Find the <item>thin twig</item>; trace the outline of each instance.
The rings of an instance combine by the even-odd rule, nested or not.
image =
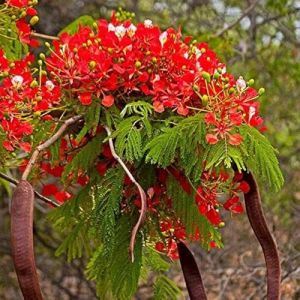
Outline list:
[[[38,157],[40,152],[48,148],[49,147],[58,140],[69,126],[75,123],[83,117],[81,116],[75,116],[65,121],[64,123],[54,135],[45,142],[36,147],[30,159],[22,176],[22,180],[27,180],[28,177]]]
[[[45,34],[34,32],[32,32],[31,35],[33,37],[44,39],[49,40],[59,40],[59,37],[47,35]]]
[[[133,183],[138,189],[141,199],[141,206],[140,215],[138,220],[132,231],[131,236],[129,250],[131,257],[133,263],[134,260],[134,250],[136,239],[137,234],[145,219],[147,209],[146,194],[142,187],[141,186],[136,180],[133,175],[122,160],[117,154],[115,150],[112,138],[110,138],[111,134],[111,132],[109,128],[105,126],[105,129],[109,138],[109,143],[110,149],[114,158],[115,158],[124,170],[130,179]]]
[[[60,206],[57,202],[46,197],[45,197],[38,192],[36,191],[34,191],[35,196],[39,199],[48,204],[50,204],[56,207],[58,207]],[[0,178],[1,178],[11,183],[16,186],[19,184],[18,180],[15,179],[1,172],[0,173]]]
[[[227,26],[222,30],[218,32],[215,36],[218,37],[220,37],[229,30],[233,28],[235,26],[251,12],[256,6],[258,2],[258,0],[255,0],[241,15],[239,18],[232,23]]]

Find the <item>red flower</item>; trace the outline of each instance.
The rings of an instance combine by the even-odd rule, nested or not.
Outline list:
[[[79,99],[82,105],[90,105],[92,102],[92,94],[88,92],[84,93],[83,93],[79,95]]]
[[[242,181],[239,186],[238,188],[244,193],[248,193],[250,191],[250,187],[248,183],[246,181]]]
[[[160,252],[163,252],[165,250],[165,246],[163,242],[156,242],[155,247],[156,250]]]
[[[2,144],[3,146],[6,150],[11,152],[14,151],[14,148],[11,142],[9,141],[3,141]]]
[[[56,185],[52,184],[47,184],[46,186],[45,184],[42,190],[42,194],[47,197],[50,196],[51,196],[57,193],[58,191],[58,189]]]
[[[56,194],[54,196],[57,201],[63,203],[67,200],[71,198],[71,194],[65,191],[61,191],[61,192],[54,193]]]
[[[111,107],[114,103],[114,97],[111,95],[106,95],[102,100],[102,102],[101,102],[103,106],[107,107]]]
[[[28,6],[28,4],[29,0],[7,0],[6,2],[9,6],[13,6],[18,8],[22,8]]]
[[[237,133],[238,134],[228,134],[229,140],[229,144],[234,145],[240,145],[243,140],[242,136],[241,135]]]
[[[244,211],[243,207],[240,202],[240,200],[238,196],[233,196],[233,197],[228,199],[223,205],[224,208],[234,213],[236,213],[238,214],[243,212]]]
[[[206,136],[206,140],[208,144],[212,144],[212,145],[217,143],[219,141],[217,136],[212,134],[207,134]]]
[[[37,10],[31,7],[29,7],[29,9],[28,7],[26,11],[27,15],[32,16],[38,15],[37,14]]]
[[[20,148],[24,151],[28,153],[31,152],[31,144],[26,142],[22,142],[21,144],[20,142]]]
[[[99,162],[96,167],[97,172],[102,176],[104,176],[108,168],[107,166],[107,162]]]

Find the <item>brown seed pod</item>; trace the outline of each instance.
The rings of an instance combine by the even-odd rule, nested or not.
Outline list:
[[[20,287],[24,298],[24,300],[41,300],[43,299],[36,270],[34,255],[33,240],[33,220],[34,198],[34,191],[30,183],[22,179],[18,185],[12,197],[11,216],[11,236],[12,256]]]
[[[183,242],[179,242],[177,245],[181,265],[185,280],[189,295],[191,300],[207,300],[207,298],[203,284],[200,272],[198,268],[197,264],[193,255],[187,246]]]
[[[247,181],[250,187],[250,191],[245,194],[245,202],[247,214],[251,225],[256,237],[260,244],[262,248],[264,254],[267,270],[267,300],[280,300],[280,286],[281,272],[280,261],[278,253],[276,244],[268,228],[262,209],[260,196],[257,184],[252,174],[244,172],[243,175],[244,180]]]

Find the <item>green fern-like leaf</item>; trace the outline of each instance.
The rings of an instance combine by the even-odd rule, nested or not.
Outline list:
[[[140,273],[142,262],[142,238],[140,234],[137,238],[134,252],[135,256],[134,262],[132,262],[130,257],[128,253],[128,246],[130,239],[132,226],[132,222],[128,222],[128,219],[125,218],[120,221],[118,230],[121,231],[121,227],[127,228],[127,232],[123,234],[117,233],[117,236],[115,250],[113,255],[113,259],[110,271],[111,271],[112,277],[111,275],[112,289],[113,293],[117,299],[130,299],[137,290]]]
[[[246,149],[249,154],[245,161],[248,170],[253,171],[255,175],[263,180],[267,181],[272,189],[276,191],[280,190],[284,182],[284,178],[280,169],[278,160],[276,156],[276,151],[265,136],[263,136],[256,128],[245,125],[240,126],[240,132],[244,139],[244,144]]]
[[[95,102],[88,107],[88,108],[86,112],[84,112],[84,125],[77,136],[76,139],[77,142],[80,142],[85,135],[89,132],[91,131],[92,135],[94,135],[96,133],[97,127],[99,123],[100,117],[101,106],[99,103]]]
[[[150,103],[143,101],[134,101],[136,102],[131,102],[127,104],[121,112],[120,115],[123,119],[126,115],[139,115],[145,118],[148,118],[153,112],[153,107]]]
[[[83,147],[82,147],[69,164],[67,164],[62,175],[62,181],[65,183],[67,180],[69,175],[73,173],[77,175],[79,170],[83,170],[86,172],[90,169],[96,159],[101,152],[102,147],[103,137],[101,136],[96,136]]]
[[[189,176],[194,171],[195,166],[198,172],[196,173],[195,177],[201,173],[201,167],[202,163],[201,158],[201,152],[199,148],[203,143],[205,134],[205,128],[203,120],[203,116],[199,114],[191,117],[180,120],[177,124],[172,127],[169,126],[173,124],[169,122],[168,127],[162,129],[162,133],[155,136],[145,147],[145,151],[147,151],[146,162],[150,162],[153,164],[157,164],[163,167],[166,167],[173,163],[176,158],[180,158],[180,164]]]
[[[142,263],[142,239],[139,235],[136,241],[135,252],[135,259],[133,263],[128,253],[128,247],[130,239],[132,226],[133,226],[131,217],[124,216],[119,219],[115,227],[115,232],[116,242],[110,250],[112,255],[107,256],[106,252],[104,248],[104,244],[99,247],[90,261],[87,268],[87,277],[97,281],[97,291],[101,299],[112,299],[129,300],[136,291]]]
[[[153,164],[157,164],[163,167],[167,167],[174,161],[179,139],[179,135],[177,131],[173,129],[169,128],[165,129],[164,133],[157,136],[151,141],[147,145],[145,149],[146,151],[149,150],[146,158],[146,162],[150,162]]]
[[[124,178],[124,170],[120,167],[115,167],[117,168],[112,168],[107,171],[103,179],[96,185],[94,194],[95,200],[95,208],[93,214],[93,218],[101,240],[105,246],[104,247],[108,255],[115,242],[115,235],[114,237],[116,223],[116,219],[120,212],[120,201],[122,197],[123,184]]]
[[[164,275],[159,275],[161,276],[158,276],[154,284],[154,300],[171,300],[169,299],[176,300],[182,294],[180,290],[177,286],[176,283]]]
[[[219,231],[208,221],[206,217],[200,214],[194,200],[195,193],[187,194],[183,189],[179,187],[178,182],[172,177],[170,177],[167,182],[167,193],[172,199],[173,208],[185,227],[187,234],[191,235],[195,234],[195,230],[198,229],[201,235],[201,243],[204,248],[208,248],[209,242],[214,239],[218,247],[222,247],[221,235]]]
[[[156,251],[151,247],[149,246],[145,246],[143,249],[143,265],[147,266],[150,269],[154,271],[161,272],[167,271],[170,267],[170,264],[163,258],[161,254]]]
[[[123,120],[119,123],[116,130],[111,137],[116,137],[115,141],[115,145],[116,151],[121,157],[125,158],[125,160],[132,162],[141,158],[143,154],[142,149],[142,140],[141,129],[137,127],[141,119],[139,116],[133,116]]]
[[[94,180],[92,175],[92,179],[90,184],[89,184],[81,190],[79,192],[75,198],[67,202],[62,206],[51,211],[48,216],[55,228],[66,236],[62,243],[56,251],[57,256],[64,254],[66,254],[69,261],[82,256],[84,252],[88,254],[91,252],[89,239],[90,235],[91,221],[91,213],[93,206],[93,200],[90,191]]]

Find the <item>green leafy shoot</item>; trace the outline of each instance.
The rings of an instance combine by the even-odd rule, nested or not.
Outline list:
[[[271,188],[275,191],[279,191],[284,183],[284,179],[280,168],[278,160],[276,156],[277,151],[273,147],[265,136],[261,134],[258,130],[252,127],[245,125],[240,126],[240,132],[244,139],[244,146],[249,154],[245,159],[245,163],[249,171],[253,171],[256,176],[267,182]]]
[[[178,297],[182,294],[181,290],[177,287],[176,283],[164,275],[159,275],[161,276],[158,276],[154,284],[154,300],[163,300],[178,299]]]

